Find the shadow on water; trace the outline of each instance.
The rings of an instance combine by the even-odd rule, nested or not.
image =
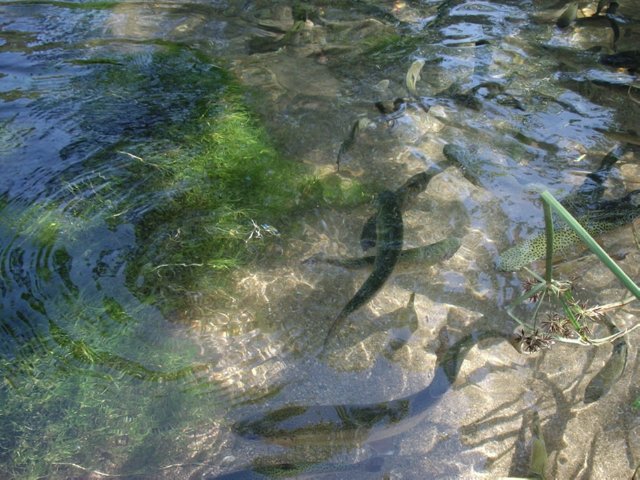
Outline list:
[[[212,2],[208,4],[17,1],[0,4],[0,220],[0,402],[0,477],[21,478],[118,475],[206,479],[237,466],[253,466],[222,477],[370,478],[395,470],[399,475],[524,473],[525,409],[534,406],[544,417],[555,477],[594,476],[603,464],[621,475],[636,466],[640,446],[619,422],[634,418],[629,399],[605,391],[596,402],[582,402],[605,355],[548,352],[536,362],[519,361],[501,342],[484,352],[470,347],[510,325],[502,309],[522,290],[519,276],[494,271],[494,256],[540,226],[540,208],[532,206],[540,186],[561,194],[571,190],[614,147],[628,145],[607,184],[608,191],[625,192],[637,179],[637,88],[637,69],[613,70],[635,56],[617,53],[638,48],[638,1],[630,1],[589,21],[596,2],[581,7],[576,19],[556,28],[559,7],[551,2]],[[468,150],[471,162],[439,172],[405,215],[405,240],[412,248],[456,235],[463,245],[445,265],[393,274],[375,299],[352,314],[338,350],[324,363],[313,353],[330,323],[365,278],[334,266],[303,268],[298,261],[318,251],[339,258],[357,255],[359,231],[372,211],[366,203],[379,190],[398,188],[409,177],[443,162],[452,145]],[[600,303],[620,293],[590,268],[587,294]],[[456,325],[473,333],[450,345],[437,335]],[[245,410],[297,404],[246,418],[230,426]],[[423,68],[410,87],[407,72],[415,64]],[[626,245],[620,249],[632,266],[637,257]],[[621,323],[632,324],[634,309],[621,313]],[[422,423],[437,432],[424,442]],[[624,448],[601,446],[626,437]],[[436,356],[433,374],[428,373],[429,355]],[[453,405],[439,401],[460,392]],[[371,394],[396,400],[371,402]],[[467,355],[465,382],[459,373]],[[263,129],[253,112],[268,120]]]
[[[240,421],[233,427],[237,433],[248,440],[260,440],[291,448],[293,451],[311,448],[316,450],[316,456],[323,448],[328,448],[332,455],[341,450],[348,450],[389,440],[410,430],[415,426],[425,421],[432,407],[439,402],[455,381],[467,351],[481,340],[492,337],[505,338],[495,331],[467,335],[450,346],[443,346],[431,381],[427,387],[407,397],[375,404],[320,406],[295,406],[287,407]],[[322,464],[320,469],[316,463],[307,466],[300,464],[294,466],[304,473],[309,469],[317,474],[324,472],[364,471],[371,472],[373,467],[380,468],[385,461],[380,457],[373,457],[367,460],[339,468],[331,464]],[[294,469],[288,464],[267,468],[267,473],[288,476],[287,472]],[[214,478],[238,478],[241,474],[262,473],[259,466],[252,469]]]

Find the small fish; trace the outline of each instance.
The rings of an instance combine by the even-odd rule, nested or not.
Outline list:
[[[426,267],[434,265],[439,262],[450,258],[456,253],[461,244],[460,239],[453,236],[426,246],[424,246],[402,250],[398,259],[397,266],[403,266],[407,265],[414,266]],[[313,256],[302,263],[308,263],[321,262],[349,269],[358,269],[373,266],[375,262],[375,256],[369,256],[354,258],[337,258],[317,256]]]
[[[364,118],[360,118],[353,124],[351,128],[348,136],[342,143],[339,150],[336,162],[338,171],[340,167],[340,165],[345,157],[355,144],[356,141],[359,134],[368,127],[371,123],[370,119]]]
[[[624,143],[640,146],[640,135],[635,132],[630,130],[626,132],[610,131],[596,127],[595,130],[599,132],[604,134],[611,139]]]
[[[458,167],[463,175],[469,182],[478,187],[485,188],[492,191],[498,189],[505,191],[518,190],[523,188],[517,178],[511,174],[507,166],[493,162],[493,160],[473,152],[461,146],[453,144],[446,144],[443,149],[443,154],[447,160]],[[499,187],[495,186],[499,183]]]
[[[640,70],[640,50],[630,50],[626,51],[623,51],[607,55],[602,55],[600,58],[600,63],[615,68],[622,68],[627,69],[633,72]]]
[[[623,374],[626,366],[628,350],[628,345],[624,337],[620,337],[613,342],[613,347],[611,355],[601,370],[594,376],[585,389],[585,394],[583,402],[586,404],[592,403],[603,397]],[[619,332],[619,329],[607,318],[606,318],[611,334]]]
[[[325,348],[337,330],[348,316],[373,298],[390,276],[399,258],[403,242],[403,225],[401,209],[396,194],[390,191],[385,191],[379,194],[377,201],[379,206],[376,220],[377,248],[373,271],[361,287],[343,309],[331,325],[324,343]]]
[[[413,204],[417,196],[426,189],[429,182],[432,178],[443,170],[443,165],[433,165],[427,171],[419,173],[411,177],[401,186],[395,192],[401,211],[404,211]],[[376,245],[376,215],[369,218],[366,222],[361,233],[360,242],[361,247],[365,252]]]
[[[557,27],[562,28],[566,28],[574,22],[577,16],[578,6],[578,2],[571,2],[567,7],[558,19],[556,23]]]
[[[473,155],[469,151],[462,147],[454,144],[448,144],[444,146],[443,151],[444,156],[450,161],[458,166],[464,177],[476,186],[481,186],[481,182],[479,180],[483,172],[482,163]]]
[[[421,59],[413,62],[407,72],[406,77],[406,86],[409,93],[415,97],[418,97],[418,93],[416,88],[416,84],[420,79],[421,70],[422,70],[425,64],[425,59]]]

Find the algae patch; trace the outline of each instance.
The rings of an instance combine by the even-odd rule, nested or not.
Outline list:
[[[181,303],[174,288],[209,290],[224,286],[225,280],[224,272],[251,261],[263,261],[279,240],[276,232],[286,233],[296,228],[297,219],[311,207],[325,205],[337,207],[350,206],[367,201],[371,197],[358,182],[341,179],[334,175],[315,177],[303,164],[283,158],[272,144],[265,131],[243,104],[241,90],[231,82],[220,98],[206,103],[198,117],[188,126],[177,131],[176,147],[150,160],[165,167],[157,177],[164,185],[158,187],[174,191],[170,199],[145,216],[136,229],[136,236],[142,247],[136,260],[129,265],[129,282],[146,295],[159,295],[154,299]],[[257,226],[275,234],[253,235]]]
[[[217,402],[224,392],[209,375],[212,359],[204,356],[185,327],[176,325],[172,313],[189,307],[195,293],[215,293],[226,288],[230,270],[239,265],[275,258],[274,247],[298,227],[298,218],[312,207],[340,208],[366,202],[370,196],[356,180],[344,180],[333,174],[317,177],[301,163],[281,156],[252,112],[244,104],[243,91],[233,78],[202,53],[176,45],[144,45],[124,54],[111,47],[97,49],[87,61],[73,62],[74,75],[65,86],[65,95],[44,97],[37,106],[51,112],[65,112],[66,105],[72,103],[78,134],[70,144],[59,145],[59,171],[38,178],[30,198],[19,201],[4,194],[0,199],[0,289],[1,293],[0,382],[0,437],[7,440],[0,450],[1,478],[68,478],[79,473],[72,465],[129,475],[153,471],[154,466],[177,463],[193,454],[192,434],[214,430],[230,403]],[[264,233],[254,236],[256,226]]]

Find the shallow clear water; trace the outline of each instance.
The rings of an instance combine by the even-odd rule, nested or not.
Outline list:
[[[556,478],[628,478],[639,463],[635,339],[632,333],[626,371],[609,394],[593,404],[583,404],[585,388],[612,350],[559,345],[532,356],[521,355],[500,337],[481,338],[488,330],[507,335],[517,327],[504,310],[521,292],[526,276],[495,271],[496,255],[516,242],[539,232],[543,223],[538,194],[544,187],[559,197],[578,187],[612,147],[626,148],[607,183],[607,199],[638,188],[638,76],[599,64],[600,55],[613,52],[614,29],[582,22],[562,31],[554,25],[564,6],[547,2],[316,2],[312,5],[282,2],[11,2],[0,3],[0,285],[1,353],[0,476],[10,478],[94,478],[100,472],[132,478],[213,478],[236,470],[240,479],[259,464],[293,464],[298,478],[396,478],[490,478],[527,475],[532,410],[539,410],[549,455],[548,474]],[[359,256],[361,227],[374,211],[373,193],[400,187],[408,177],[444,161],[443,147],[450,142],[469,149],[479,164],[475,180],[455,165],[444,168],[404,214],[404,246],[413,248],[456,235],[463,244],[453,257],[431,267],[398,268],[372,301],[348,317],[340,337],[323,356],[318,353],[331,322],[367,277],[367,273],[302,261],[313,255]],[[393,420],[364,417],[357,438],[311,436],[284,446],[240,436],[233,427],[238,421],[286,406],[384,404],[434,386],[442,352],[470,332],[478,342],[465,356],[455,383],[417,415],[415,403],[392,405]],[[593,305],[620,301],[625,291],[592,255],[568,261],[558,267],[563,277],[575,280],[576,295]],[[309,187],[298,195],[276,167],[250,163],[250,158],[271,158],[270,148],[320,181],[322,196]],[[638,250],[628,226],[601,239],[632,277],[638,278]],[[619,7],[617,51],[638,49],[640,3],[630,0]],[[233,107],[239,97],[263,125],[273,146],[265,145]],[[405,111],[393,119],[381,115],[373,104],[405,96]],[[610,316],[620,328],[634,326],[637,307],[633,303]],[[406,73],[415,60],[425,60],[413,97],[406,89]],[[213,156],[239,158],[246,170],[217,172]],[[368,118],[352,142],[347,142],[353,124]],[[225,251],[228,244],[242,249],[238,261]],[[597,1],[579,15],[591,15]],[[266,206],[249,204],[252,195]]]

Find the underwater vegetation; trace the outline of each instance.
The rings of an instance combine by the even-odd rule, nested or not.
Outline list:
[[[530,197],[517,182],[501,190],[492,179],[531,169],[531,180],[574,180],[588,161],[567,161],[575,148],[585,155],[609,144],[591,131],[591,116],[600,133],[625,135],[626,122],[611,125],[599,109],[555,84],[568,66],[536,61],[529,44],[545,41],[548,30],[531,23],[530,12],[501,3],[429,2],[215,2],[210,4],[14,1],[0,8],[16,18],[0,36],[1,51],[25,71],[0,75],[11,87],[0,98],[19,114],[0,120],[0,137],[10,139],[1,152],[16,156],[36,136],[51,140],[24,119],[66,120],[70,137],[46,148],[59,153],[35,162],[33,173],[17,158],[15,170],[26,177],[0,182],[0,398],[0,478],[211,478],[206,474],[250,464],[257,475],[323,475],[323,468],[362,474],[394,470],[391,475],[430,475],[447,461],[497,474],[518,457],[496,452],[513,438],[514,429],[495,431],[503,392],[472,404],[480,419],[487,418],[491,458],[478,453],[460,426],[480,431],[476,421],[447,399],[456,433],[427,455],[428,442],[414,441],[441,395],[451,392],[463,357],[480,340],[476,313],[501,323],[503,303],[521,283],[487,264],[503,234],[519,236],[531,216],[507,211]],[[611,357],[584,390],[584,403],[596,403],[610,391],[626,369],[628,344],[613,324],[606,339],[600,337],[602,307],[587,308],[566,284],[552,279],[550,267],[519,299],[531,317],[522,318],[521,351],[529,352],[563,339],[579,344],[613,343]],[[317,373],[306,343],[322,320],[336,318],[342,297],[362,273],[342,269],[377,267],[379,289],[396,261],[420,268],[399,276],[354,330],[376,338],[339,354]],[[428,168],[396,190],[397,204],[385,212],[396,218],[439,170],[428,166],[458,142],[497,154],[496,172],[484,159],[449,169],[406,217],[407,245],[427,235],[447,240],[398,252],[398,223],[376,214],[364,224],[362,246],[378,246],[378,256],[344,256],[357,243],[354,228],[374,190],[360,179],[375,177],[377,192],[417,165]],[[237,414],[261,409],[267,396],[278,404],[304,407],[274,410],[235,430],[264,443],[272,439],[304,446],[261,467],[251,460],[264,452],[232,437]],[[431,384],[409,391],[437,344],[424,323],[473,324],[465,342],[451,346],[443,333]],[[517,258],[523,269],[535,258],[551,258],[548,235],[573,247],[583,241],[559,224]],[[487,356],[479,346],[459,376],[486,388],[485,377],[531,370],[492,364],[475,369]],[[329,246],[332,256],[313,259],[331,265],[327,276],[292,266],[292,258],[310,245]],[[340,394],[339,376],[353,374],[353,379],[381,389],[381,399],[367,398],[347,381],[354,398],[314,402],[315,393]],[[400,447],[383,460],[355,462],[368,452],[355,447],[369,432]],[[540,418],[535,416],[530,473],[544,477],[547,459]],[[632,43],[615,56],[584,49],[591,62],[633,67]],[[305,459],[306,452],[342,441],[346,453],[324,465]],[[536,394],[545,420],[549,413],[545,387],[505,380],[505,390]],[[552,452],[565,429],[565,411],[549,419]],[[368,282],[340,314],[344,317],[376,293]],[[376,357],[381,343],[383,357],[369,379],[356,372]],[[555,35],[571,36],[570,27],[584,24],[575,11]],[[373,313],[404,300],[404,293],[412,295],[407,306],[371,319]],[[615,207],[626,224],[631,203],[598,203],[599,207]],[[548,124],[568,111],[565,131],[551,131]],[[421,470],[394,458],[409,452],[408,460],[426,457]],[[460,251],[443,269],[424,269]],[[603,214],[602,209],[586,208],[574,216]],[[312,383],[292,383],[308,371]],[[565,316],[542,317],[558,306]],[[328,172],[337,154],[341,172]],[[553,454],[555,472],[567,471]],[[219,51],[233,66],[205,51]],[[240,81],[256,90],[247,98]],[[616,227],[618,216],[599,219]],[[568,450],[568,465],[581,460]]]
[[[242,92],[230,77],[225,77],[227,84],[221,96],[205,102],[192,122],[170,132],[176,147],[146,160],[159,166],[155,178],[160,187],[174,191],[170,199],[147,214],[136,228],[137,237],[143,246],[134,261],[130,263],[128,275],[132,286],[140,283],[140,277],[144,279],[139,290],[146,295],[158,294],[166,300],[166,278],[176,284],[197,287],[196,277],[206,277],[210,287],[224,285],[224,273],[249,261],[263,259],[280,234],[295,227],[295,219],[310,207],[324,205],[338,208],[356,205],[370,199],[371,194],[358,182],[331,175],[320,178],[313,176],[302,164],[282,157],[243,102]]]
[[[230,272],[240,265],[263,260],[284,235],[296,228],[296,216],[315,205],[342,208],[368,201],[371,196],[360,182],[331,174],[319,179],[295,159],[284,159],[244,102],[244,94],[233,77],[202,52],[163,42],[144,46],[144,54],[100,53],[99,57],[67,62],[87,74],[73,78],[73,91],[82,97],[79,120],[88,133],[62,153],[79,156],[87,144],[94,151],[81,160],[86,177],[77,177],[77,167],[60,172],[50,190],[57,192],[45,200],[18,205],[3,197],[0,206],[3,220],[0,230],[9,243],[1,246],[2,327],[1,331],[0,436],[0,478],[35,478],[78,475],[77,463],[103,472],[148,473],[151,465],[189,456],[190,432],[219,416],[220,405],[215,401],[200,402],[202,390],[215,399],[216,385],[210,384],[204,373],[210,366],[199,361],[192,340],[174,337],[164,314],[178,311],[192,298],[184,293],[197,290],[208,294],[224,286]],[[23,271],[32,258],[35,269],[28,278]]]
[[[43,334],[22,345],[14,358],[0,357],[0,369],[4,376],[0,389],[0,400],[3,406],[0,416],[0,436],[3,440],[0,450],[0,475],[4,478],[38,478],[78,474],[66,462],[72,461],[108,471],[126,463],[129,471],[143,470],[148,461],[161,463],[167,456],[175,455],[176,447],[170,442],[177,436],[187,442],[186,421],[201,411],[203,423],[218,405],[199,405],[192,393],[197,388],[196,369],[184,366],[194,359],[194,349],[185,341],[178,350],[170,338],[152,345],[140,341],[140,318],[132,318],[117,331],[102,335],[87,328],[94,316],[106,323],[113,308],[123,309],[112,299],[99,309],[94,302],[78,300],[66,317],[59,311],[60,324],[73,321],[68,330],[86,331],[85,340],[72,339],[60,326],[52,325],[55,333],[49,338]],[[130,360],[135,349],[139,350],[141,362]],[[61,309],[69,309],[69,304],[61,304]],[[99,350],[89,344],[100,345]]]

